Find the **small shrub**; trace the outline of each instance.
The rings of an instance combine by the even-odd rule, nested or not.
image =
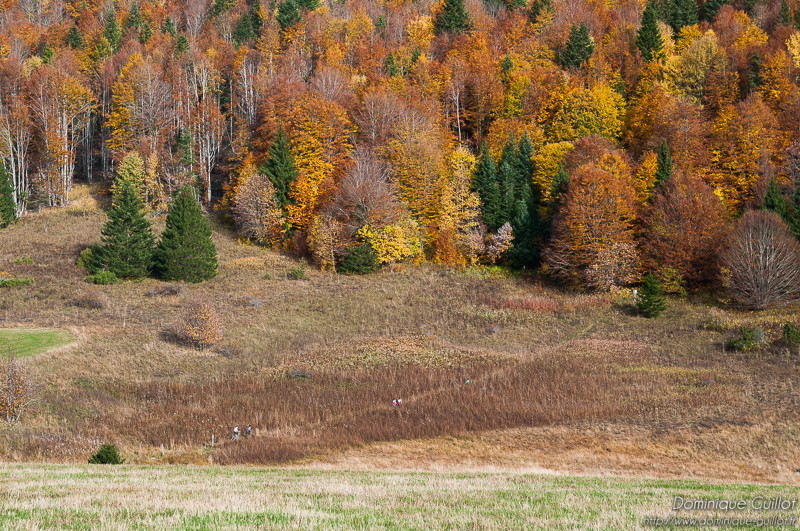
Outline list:
[[[33,259],[29,256],[24,256],[26,257],[19,257],[13,260],[14,265],[15,264],[32,264],[34,263]]]
[[[107,271],[98,271],[97,273],[89,275],[86,278],[87,282],[94,284],[102,285],[106,285],[116,283],[120,280],[116,276],[113,272]]]
[[[14,287],[31,285],[34,281],[33,277],[16,278],[16,277],[5,276],[4,274],[0,274],[0,287]]]
[[[95,244],[83,250],[76,261],[76,266],[93,274],[97,273],[98,269],[96,264],[100,253],[98,251],[99,245]]]
[[[107,300],[102,293],[95,291],[88,291],[82,295],[73,299],[69,303],[70,306],[87,309],[101,309],[105,308],[107,304]]]
[[[702,324],[703,328],[706,329],[721,332],[729,330],[732,326],[733,322],[729,315],[723,311],[715,309],[711,309],[709,316]]]
[[[782,337],[785,342],[791,345],[797,346],[800,345],[800,328],[791,323],[788,322],[784,324]]]
[[[176,324],[176,334],[181,341],[201,350],[217,342],[222,336],[222,325],[214,305],[201,299],[195,299],[187,303]]]
[[[287,274],[287,278],[294,280],[302,280],[306,278],[306,264],[304,260],[301,260],[297,267],[290,269]]]
[[[89,458],[88,463],[91,464],[110,464],[115,465],[124,463],[125,460],[121,458],[116,446],[112,444],[104,444],[98,451]]]
[[[764,347],[767,343],[765,331],[759,327],[751,328],[745,327],[741,327],[737,335],[729,339],[728,344],[729,347],[741,352],[745,352],[759,349]]]
[[[378,256],[374,249],[371,245],[365,243],[356,246],[343,258],[339,266],[340,271],[347,274],[367,274],[375,272],[381,268],[378,262]]]

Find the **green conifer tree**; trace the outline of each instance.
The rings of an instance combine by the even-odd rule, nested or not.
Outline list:
[[[674,0],[672,6],[669,22],[676,34],[685,26],[690,25],[698,24],[698,10],[696,0]]]
[[[655,8],[649,1],[642,16],[642,24],[638,32],[636,43],[637,48],[639,49],[644,59],[648,62],[659,59],[663,56],[663,51],[664,43],[658,28]]]
[[[791,13],[788,5],[786,0],[782,0],[780,9],[778,15],[778,22],[785,26],[790,26],[791,22]]]
[[[636,304],[639,313],[645,317],[650,318],[656,317],[666,309],[667,305],[662,289],[655,275],[651,273],[645,277],[645,281],[638,293]]]
[[[111,208],[108,213],[109,219],[102,229],[102,243],[96,250],[93,262],[99,262],[99,269],[104,269],[115,274],[117,278],[140,278],[148,276],[151,269],[155,241],[150,223],[145,216],[141,200],[132,182],[128,180],[122,180],[114,195]]]
[[[703,19],[711,23],[721,8],[728,3],[728,0],[707,0],[704,4],[704,9],[703,7],[704,14]]]
[[[578,68],[591,57],[595,46],[594,42],[585,23],[581,23],[581,25],[573,24],[567,41],[559,54],[559,61],[562,67],[567,68]]]
[[[501,225],[500,221],[500,195],[497,182],[497,170],[495,162],[486,144],[483,144],[479,157],[474,169],[472,184],[473,189],[477,192],[480,198],[482,214],[484,223],[489,230],[494,231]]]
[[[291,185],[297,177],[298,173],[295,163],[294,157],[291,151],[289,141],[281,124],[274,140],[269,149],[269,156],[265,163],[261,166],[260,171],[269,178],[276,190],[276,199],[279,203],[281,208],[285,208],[290,202],[289,193]]]
[[[70,26],[70,28],[65,38],[65,43],[73,49],[83,48],[84,42],[82,37],[76,25]]]
[[[175,42],[175,48],[176,54],[181,55],[186,54],[189,50],[189,43],[188,39],[185,34],[180,34]]]
[[[445,0],[443,7],[437,14],[433,22],[435,35],[440,35],[444,33],[454,33],[459,34],[469,30],[471,26],[471,22],[469,14],[465,9],[463,0]]]
[[[217,273],[217,251],[212,239],[212,227],[204,215],[192,188],[186,185],[178,194],[170,206],[166,221],[166,225],[156,249],[153,259],[155,273],[164,280],[176,281],[199,282],[213,278]]]
[[[796,238],[800,239],[800,186],[795,186],[795,188],[791,198],[791,209],[787,217],[787,222],[792,232]]]
[[[278,22],[282,31],[285,31],[298,23],[301,19],[297,3],[293,0],[284,0],[280,5],[278,10],[277,19]]]
[[[669,148],[667,143],[663,142],[659,148],[657,155],[657,166],[654,185],[654,190],[658,191],[663,185],[673,174],[673,166]]]
[[[4,164],[0,160],[0,228],[4,228],[17,221],[17,206],[14,197],[14,191],[9,174]]]
[[[513,237],[513,246],[509,251],[509,258],[513,267],[524,269],[532,268],[538,264],[540,255],[540,248],[543,238],[543,227],[539,213],[539,205],[533,192],[532,186],[528,185],[523,190],[517,201],[514,217],[511,222]]]
[[[134,3],[131,7],[128,13],[123,22],[122,29],[125,30],[129,28],[134,28],[138,31],[141,27],[143,20],[137,3]]]
[[[319,0],[297,0],[298,7],[312,11],[319,7]]]
[[[390,77],[394,77],[398,76],[400,72],[396,61],[394,55],[390,52],[385,62],[385,69],[387,73]]]
[[[117,52],[121,44],[121,38],[122,34],[118,23],[115,10],[111,10],[107,14],[103,31],[103,35],[111,47],[113,52]]]
[[[772,178],[762,203],[762,209],[774,212],[780,216],[783,220],[789,222],[788,210],[785,198],[781,193],[775,178]]]
[[[171,17],[167,16],[164,23],[162,27],[162,33],[171,35],[174,38],[177,34],[177,29],[174,22]]]

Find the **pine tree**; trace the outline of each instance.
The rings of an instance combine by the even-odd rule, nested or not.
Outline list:
[[[83,39],[76,25],[70,26],[70,28],[65,38],[65,42],[70,48],[74,49],[83,48],[84,43]]]
[[[142,24],[143,19],[140,13],[138,4],[134,3],[131,7],[128,14],[125,18],[123,22],[122,29],[125,30],[129,28],[134,28],[138,31]]]
[[[656,317],[666,309],[667,304],[661,287],[655,275],[651,273],[645,277],[645,281],[639,291],[636,303],[639,313],[645,317],[650,318]]]
[[[117,20],[115,11],[111,10],[107,15],[104,27],[103,34],[114,52],[118,51],[121,44],[121,31]]]
[[[498,175],[499,203],[498,225],[501,226],[505,223],[511,221],[514,215],[516,206],[515,191],[515,187],[517,180],[515,168],[510,162],[505,161],[501,158],[497,174]]]
[[[714,18],[721,8],[728,3],[728,0],[707,0],[704,4],[704,20],[708,21],[709,23],[713,22]]]
[[[796,186],[791,199],[791,211],[787,217],[787,222],[792,232],[796,238],[800,239],[800,186]]]
[[[0,160],[0,228],[4,228],[17,221],[17,210],[14,198],[14,191],[9,174],[4,164]]]
[[[470,17],[464,6],[463,0],[444,0],[444,4],[433,21],[434,31],[436,35],[440,35],[444,33],[453,33],[460,34],[470,29],[471,25]]]
[[[102,243],[97,249],[93,261],[99,262],[99,268],[115,274],[119,278],[140,278],[148,276],[151,268],[155,242],[150,223],[145,216],[142,202],[132,182],[128,180],[123,180],[114,194],[111,208],[108,213],[109,220],[102,229]]]
[[[778,22],[785,26],[790,26],[791,19],[791,15],[789,7],[786,0],[782,0],[780,10],[778,14]]]
[[[395,77],[399,75],[399,69],[393,53],[390,52],[385,62],[385,69],[387,73],[390,77]]]
[[[531,24],[536,24],[540,19],[542,12],[546,10],[552,10],[551,0],[534,0],[531,4],[528,19]]]
[[[164,23],[162,27],[162,33],[171,35],[174,38],[177,34],[177,29],[174,22],[171,17],[167,16]]]
[[[788,222],[789,220],[787,204],[785,199],[781,193],[775,178],[772,178],[762,203],[762,209],[771,211],[777,213],[783,220]]]
[[[292,184],[298,176],[298,171],[296,166],[294,157],[291,151],[289,141],[281,124],[279,127],[276,137],[269,149],[269,157],[265,163],[260,167],[260,171],[267,176],[272,183],[276,190],[276,198],[282,208],[284,208],[290,203],[289,192]]]
[[[655,8],[652,3],[648,3],[644,11],[642,18],[642,24],[638,32],[636,41],[636,45],[647,62],[659,59],[663,56],[663,51],[664,43],[658,28]]]
[[[578,68],[591,57],[595,46],[594,42],[585,23],[581,23],[580,27],[576,24],[572,25],[568,39],[564,47],[559,54],[559,61],[563,68]]]
[[[516,169],[518,180],[516,188],[517,190],[517,199],[523,198],[520,194],[526,187],[530,188],[534,171],[534,164],[532,160],[534,152],[534,148],[526,131],[522,137],[517,147],[517,167]],[[539,196],[534,198],[537,202],[540,200]],[[534,193],[534,197],[540,194]],[[536,192],[534,189],[530,191]]]
[[[139,40],[142,45],[146,44],[149,40],[152,35],[152,28],[148,20],[144,20],[141,28],[139,34]]]
[[[685,26],[693,25],[698,23],[698,10],[696,0],[674,0],[669,22],[676,34]]]
[[[539,213],[539,206],[529,179],[528,186],[523,188],[517,202],[514,216],[511,222],[513,237],[513,246],[509,251],[509,256],[512,266],[516,268],[533,268],[539,261],[541,244],[543,237],[543,227]]]
[[[497,181],[497,171],[495,162],[485,143],[484,143],[474,170],[472,184],[473,189],[477,192],[480,198],[483,219],[484,223],[489,230],[494,231],[503,224],[499,222],[500,218],[500,196]]]
[[[663,142],[659,148],[657,156],[657,167],[655,175],[654,190],[658,191],[663,185],[673,174],[673,166],[669,148],[667,143]]]
[[[243,14],[240,18],[234,30],[233,35],[234,43],[237,47],[246,42],[254,38],[254,31],[251,14],[249,12]]]
[[[195,282],[200,282],[214,277],[217,273],[217,251],[212,239],[212,228],[205,216],[191,187],[185,186],[178,194],[170,206],[166,221],[166,225],[156,249],[153,259],[155,273],[163,280]]]
[[[319,7],[319,0],[297,0],[298,7],[312,11]]]
[[[284,0],[280,5],[278,10],[277,19],[282,31],[285,31],[298,23],[301,19],[297,3],[293,0]]]

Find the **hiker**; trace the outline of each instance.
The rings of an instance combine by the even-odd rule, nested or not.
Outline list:
[[[246,437],[250,437],[251,435],[251,425],[248,424],[246,427],[246,429],[245,433]]]
[[[238,426],[235,426],[233,430],[233,435],[232,440],[234,440],[238,441],[239,435],[239,430]]]

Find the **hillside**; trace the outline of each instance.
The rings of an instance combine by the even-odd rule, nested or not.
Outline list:
[[[794,320],[795,306],[761,313],[721,310],[714,298],[671,299],[664,317],[649,320],[635,315],[628,290],[605,296],[571,293],[493,268],[454,269],[422,264],[365,276],[345,276],[306,267],[303,279],[295,280],[287,273],[301,264],[271,250],[239,243],[233,232],[216,223],[213,237],[220,253],[220,276],[203,284],[175,285],[152,280],[93,287],[74,264],[81,249],[97,240],[106,215],[86,192],[72,207],[28,215],[0,234],[0,263],[11,275],[35,278],[33,285],[2,288],[2,327],[59,328],[70,331],[78,341],[25,359],[37,384],[37,398],[19,423],[0,423],[0,450],[5,460],[83,462],[103,442],[116,442],[131,463],[301,464],[327,467],[450,470],[543,470],[798,483],[798,356],[780,345],[781,325]],[[199,294],[215,304],[224,322],[224,338],[203,352],[174,342],[173,325],[183,303]],[[736,352],[724,346],[740,325],[763,327],[773,345],[753,352]],[[227,440],[234,425],[253,425],[254,437],[233,442]]]

